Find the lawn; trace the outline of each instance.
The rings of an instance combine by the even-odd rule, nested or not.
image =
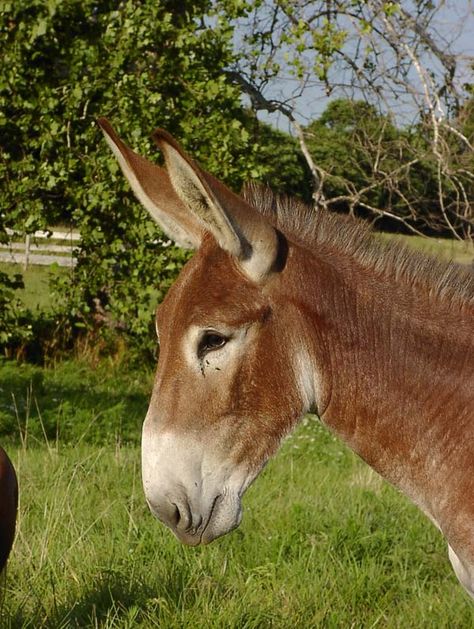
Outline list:
[[[123,365],[104,364],[95,371],[75,361],[46,370],[0,362],[3,423],[16,422],[19,427],[5,441],[19,474],[21,489],[18,535],[10,563],[0,622],[1,627],[207,628],[368,627],[406,628],[431,627],[467,628],[474,626],[474,608],[452,574],[442,537],[417,509],[376,475],[311,416],[305,419],[246,495],[244,521],[238,530],[209,546],[196,549],[185,548],[147,511],[141,487],[138,427],[144,415],[152,376],[150,372],[128,372]],[[76,420],[63,436],[51,430],[54,425],[60,426],[72,413]],[[97,432],[89,424],[100,420],[107,408],[116,409]]]
[[[64,275],[72,272],[71,269],[61,267],[54,265],[49,267],[45,266],[34,266],[30,265],[26,272],[21,265],[0,262],[0,270],[10,275],[22,274],[25,288],[17,290],[17,294],[26,307],[33,309],[48,310],[51,304],[51,300],[49,286],[50,279],[60,275]]]
[[[460,264],[474,264],[474,246],[472,242],[449,239],[437,238],[430,238],[419,236],[409,236],[397,234],[381,234],[380,237],[386,240],[390,240],[398,242],[428,255],[440,258],[447,261],[454,261]]]

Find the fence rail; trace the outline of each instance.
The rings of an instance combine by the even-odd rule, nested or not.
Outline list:
[[[21,241],[15,238],[19,235],[15,231],[7,228],[6,233],[11,237],[11,241],[7,244],[0,244],[0,261],[11,263],[21,264],[26,269],[31,264],[48,266],[55,263],[63,267],[73,267],[78,262],[74,255],[74,248],[81,239],[81,235],[77,232],[69,231],[65,232],[56,230],[49,231],[39,230],[31,234],[26,235],[25,239]]]

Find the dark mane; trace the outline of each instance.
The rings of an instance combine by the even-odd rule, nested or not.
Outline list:
[[[313,209],[297,199],[274,193],[266,187],[250,184],[243,189],[243,196],[247,202],[279,229],[288,239],[308,249],[322,248],[345,254],[355,259],[366,268],[371,268],[381,273],[405,280],[411,284],[428,286],[432,294],[458,302],[462,305],[474,304],[474,273],[467,267],[451,262],[444,262],[432,257],[412,250],[405,246],[395,242],[386,243],[375,238],[371,228],[366,222],[320,209]]]

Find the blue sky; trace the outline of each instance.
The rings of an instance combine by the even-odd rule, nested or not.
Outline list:
[[[458,58],[458,84],[474,82],[473,72],[469,69],[474,62],[474,4],[472,0],[448,0],[437,4],[442,5],[432,24],[438,44],[443,51],[450,51]],[[313,85],[307,88],[303,96],[294,101],[295,109],[299,121],[304,124],[318,116],[325,108],[329,100],[322,84],[314,81]],[[291,98],[298,86],[298,82],[286,76],[273,84],[266,94],[267,98]],[[415,107],[409,98],[399,98],[396,102],[392,100],[390,105],[401,124],[408,122],[415,117]],[[282,114],[269,114],[260,111],[259,117],[284,130],[288,130],[288,122]],[[411,76],[412,85],[416,87],[419,79],[414,72]],[[343,92],[338,92],[331,97],[341,96]]]

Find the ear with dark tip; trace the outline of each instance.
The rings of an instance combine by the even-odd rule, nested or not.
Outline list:
[[[198,248],[201,242],[204,230],[197,219],[190,213],[181,199],[176,193],[166,170],[150,162],[130,149],[118,136],[112,126],[106,118],[99,118],[98,123],[124,174],[138,199],[171,240],[183,248]]]
[[[210,232],[218,242],[219,246],[236,258],[243,272],[253,281],[262,282],[272,270],[278,254],[278,240],[276,231],[259,213],[225,185],[201,169],[183,150],[169,133],[159,129],[153,134],[153,138],[163,153],[170,178],[177,194],[206,231]]]

